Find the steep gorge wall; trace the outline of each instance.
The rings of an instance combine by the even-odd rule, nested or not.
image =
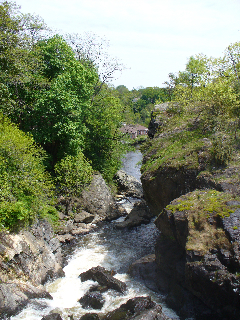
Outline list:
[[[165,105],[162,111],[159,107],[152,114],[152,120],[150,124],[150,151],[145,146],[145,155],[143,160],[142,181],[144,196],[152,212],[158,217],[155,222],[161,234],[156,245],[156,261],[159,275],[158,284],[160,289],[162,284],[162,273],[168,278],[168,294],[167,301],[171,307],[175,308],[183,318],[188,317],[195,319],[240,319],[240,257],[239,253],[240,243],[240,216],[239,212],[240,178],[240,168],[236,162],[225,167],[215,167],[209,172],[206,159],[210,158],[208,150],[211,145],[208,138],[201,138],[203,142],[200,148],[194,149],[189,152],[187,143],[180,148],[187,151],[182,160],[176,161],[178,155],[172,154],[170,160],[164,161],[158,167],[151,165],[158,161],[157,156],[163,144],[162,139],[171,136],[172,132],[164,132],[164,124],[167,117]],[[174,128],[175,132],[183,132],[190,129],[186,128]],[[164,150],[160,156],[164,158]],[[196,159],[192,162],[193,154]]]

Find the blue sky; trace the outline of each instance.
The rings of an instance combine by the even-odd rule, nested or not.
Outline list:
[[[64,33],[77,33],[81,35],[88,31],[108,40],[110,45],[108,50],[110,55],[117,58],[127,67],[112,83],[116,86],[122,84],[126,85],[129,89],[150,86],[162,86],[167,79],[170,72],[176,73],[180,70],[184,70],[186,62],[191,55],[202,53],[208,56],[219,57],[223,55],[224,51],[229,44],[240,41],[240,0],[120,0],[37,0],[16,0],[17,4],[21,6],[21,11],[25,13],[34,13],[42,17],[50,28],[57,32]]]

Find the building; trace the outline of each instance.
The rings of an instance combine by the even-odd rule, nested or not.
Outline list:
[[[145,127],[137,124],[138,125],[128,125],[124,124],[123,127],[120,128],[120,131],[124,134],[128,134],[132,140],[133,139],[134,139],[141,135],[147,135],[148,131],[149,130]]]

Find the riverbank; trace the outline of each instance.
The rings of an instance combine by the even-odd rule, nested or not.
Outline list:
[[[240,282],[239,278],[240,264],[239,248],[240,244],[240,218],[239,211],[240,197],[240,186],[239,147],[237,138],[229,162],[225,156],[229,150],[228,137],[209,132],[202,130],[202,125],[200,114],[197,118],[194,112],[185,115],[177,112],[172,114],[171,104],[168,111],[168,104],[163,104],[153,110],[149,133],[151,137],[148,144],[145,148],[142,170],[142,181],[145,199],[152,212],[157,216],[156,225],[161,232],[156,247],[156,260],[159,271],[159,288],[163,288],[162,281],[163,276],[167,284],[168,292],[167,301],[170,306],[175,309],[182,318],[201,319],[240,319]]]
[[[101,199],[99,204],[99,196],[93,196],[92,189],[88,190],[91,199],[90,204],[85,210],[89,210],[92,206],[95,198],[96,207],[95,212],[100,212],[102,215],[88,223],[84,222],[74,222],[77,215],[72,205],[62,203],[62,224],[65,224],[65,230],[66,234],[58,234],[56,239],[59,243],[63,239],[61,246],[62,267],[65,275],[53,281],[48,281],[43,288],[46,295],[38,295],[26,296],[24,303],[20,305],[14,310],[8,310],[5,317],[8,318],[10,314],[20,310],[23,306],[27,304],[24,310],[10,319],[22,319],[35,320],[54,312],[60,314],[63,319],[68,319],[68,314],[72,315],[77,319],[88,311],[81,306],[78,301],[92,285],[92,283],[82,284],[78,277],[80,273],[98,265],[102,265],[107,269],[117,272],[116,277],[126,283],[128,289],[126,294],[117,298],[115,293],[106,293],[104,308],[100,312],[101,316],[125,303],[130,299],[142,295],[150,295],[154,301],[158,303],[163,302],[162,296],[154,293],[146,287],[144,283],[139,282],[140,279],[135,279],[128,275],[128,270],[131,264],[150,253],[154,254],[154,246],[157,234],[157,230],[153,222],[129,229],[128,227],[119,227],[124,221],[124,216],[120,220],[106,221],[116,218],[109,209],[113,204],[121,208],[121,216],[127,215],[132,209],[134,205],[142,201],[141,199],[125,198],[126,194],[126,189],[122,194],[115,198],[104,196],[103,192],[102,184],[97,183],[98,189],[100,189]],[[82,230],[86,229],[86,225],[90,225],[87,231],[77,234],[72,233],[75,229],[77,223],[79,228],[85,226]],[[125,159],[134,159],[134,169],[140,155],[138,152],[136,157],[133,153]],[[140,182],[133,177],[129,180],[133,182],[135,187],[141,187]],[[103,199],[108,199],[108,205],[99,205]],[[170,311],[164,306],[164,310],[170,316],[172,311]],[[105,216],[103,213],[99,208],[106,208]],[[139,176],[139,166],[136,166],[136,171]],[[7,264],[12,265],[12,258]],[[175,317],[174,319],[178,319],[176,315],[172,313]],[[67,209],[70,214],[65,214]],[[146,222],[150,222],[150,216]],[[60,227],[60,233],[64,232]],[[68,223],[72,219],[73,223]],[[20,252],[18,254],[22,255],[24,253]],[[52,274],[52,276],[57,277],[57,275]],[[41,299],[31,299],[37,297]],[[93,211],[89,214],[94,215]],[[69,224],[73,227],[71,230]]]

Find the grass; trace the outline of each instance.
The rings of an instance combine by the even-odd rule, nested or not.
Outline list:
[[[199,251],[205,254],[209,249],[216,248],[224,248],[229,249],[231,245],[228,240],[223,229],[222,229],[220,221],[225,217],[229,217],[231,213],[235,211],[236,207],[227,205],[227,202],[232,199],[232,195],[229,193],[219,192],[215,190],[209,190],[203,191],[197,190],[189,194],[185,195],[169,204],[166,208],[174,213],[178,211],[185,211],[187,214],[189,231],[189,235],[187,240],[186,249]]]
[[[180,168],[184,167],[186,168],[211,171],[213,167],[218,168],[224,167],[234,161],[239,163],[239,158],[240,142],[232,136],[231,127],[229,124],[231,121],[226,119],[223,121],[221,117],[214,119],[215,127],[204,118],[204,114],[202,114],[202,107],[197,107],[192,105],[184,108],[181,113],[172,114],[165,111],[163,112],[159,111],[154,114],[161,124],[156,133],[154,139],[150,139],[142,146],[141,150],[147,159],[146,163],[141,167],[142,174],[152,173],[162,168],[167,167]],[[205,168],[202,167],[205,163]]]
[[[142,166],[142,172],[150,171],[151,172],[155,171],[162,166],[179,168],[184,166],[193,169],[197,169],[199,165],[198,156],[199,151],[204,147],[204,142],[202,138],[206,137],[200,133],[202,132],[194,131],[184,131],[173,134],[169,136],[158,138],[152,142],[149,147],[146,156],[150,155],[150,158],[145,165]],[[154,150],[158,151],[155,154]]]

